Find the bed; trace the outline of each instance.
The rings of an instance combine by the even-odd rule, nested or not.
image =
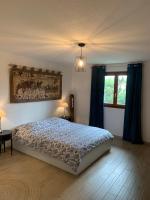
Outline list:
[[[75,175],[78,175],[102,155],[110,150],[113,139],[112,134],[107,130],[80,124],[75,123],[67,121],[67,120],[55,117],[54,117],[43,120],[34,122],[21,125],[17,127],[13,130],[13,145],[15,149],[29,155],[39,159]]]

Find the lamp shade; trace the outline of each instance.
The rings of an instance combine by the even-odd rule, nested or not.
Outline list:
[[[0,117],[5,117],[6,113],[2,110],[0,110]]]
[[[75,60],[75,70],[78,72],[85,72],[86,62],[86,57],[84,56],[77,56]]]
[[[68,103],[67,102],[63,102],[62,105],[62,107],[67,108],[68,107]]]

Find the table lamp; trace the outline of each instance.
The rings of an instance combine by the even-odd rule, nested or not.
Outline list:
[[[66,110],[68,107],[68,103],[67,102],[63,102],[62,105],[62,106],[64,109],[64,117],[66,117]]]
[[[2,133],[1,125],[1,121],[2,117],[6,116],[5,115],[5,112],[2,110],[0,110],[0,133]]]

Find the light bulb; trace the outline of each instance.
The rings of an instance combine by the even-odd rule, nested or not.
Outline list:
[[[79,67],[83,67],[84,63],[84,62],[80,57],[78,64]]]
[[[84,72],[85,70],[86,62],[86,58],[82,56],[83,57],[80,56],[78,57],[76,57],[75,65],[77,73],[78,72]]]
[[[83,56],[82,48],[85,47],[86,44],[82,42],[80,42],[79,44],[78,42],[78,46],[81,48],[81,52],[80,56],[77,56],[75,60],[75,65],[77,73],[78,72],[85,72],[86,62],[86,58],[87,57]]]

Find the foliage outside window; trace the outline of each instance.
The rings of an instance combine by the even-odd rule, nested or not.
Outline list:
[[[112,107],[125,108],[126,90],[127,75],[126,72],[107,72],[105,76],[105,81],[104,98],[104,102],[105,106]]]

